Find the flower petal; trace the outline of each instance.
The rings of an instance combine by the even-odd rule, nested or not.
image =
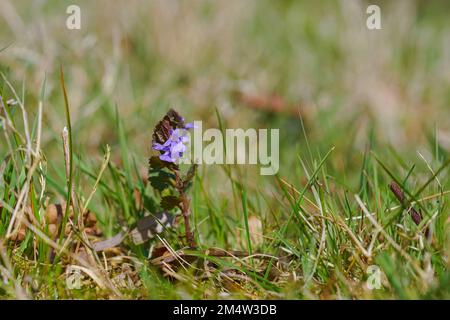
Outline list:
[[[170,151],[172,155],[179,153],[181,153],[185,151],[186,150],[186,146],[181,142],[179,142],[172,145]]]
[[[160,151],[164,149],[164,146],[161,144],[154,142],[156,143],[153,143],[152,147],[155,151],[156,150]]]
[[[168,162],[173,162],[171,163],[175,162],[175,158],[174,160],[169,154],[169,152],[165,152],[167,153],[160,155],[160,160]]]
[[[197,126],[192,122],[190,123],[185,124],[184,128],[187,129],[199,128],[197,127],[199,126]]]

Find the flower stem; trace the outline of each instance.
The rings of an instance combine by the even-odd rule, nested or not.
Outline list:
[[[189,205],[189,200],[183,193],[182,196],[182,213],[184,218],[185,230],[186,238],[188,245],[192,248],[196,247],[196,246],[193,234],[190,227],[190,223],[189,218],[190,214]]]
[[[190,248],[195,248],[196,246],[193,234],[191,230],[189,218],[190,214],[190,207],[189,200],[184,191],[184,185],[183,181],[180,176],[180,173],[178,169],[174,170],[176,181],[176,187],[180,195],[181,202],[180,207],[184,219],[185,229],[185,234],[186,240]]]

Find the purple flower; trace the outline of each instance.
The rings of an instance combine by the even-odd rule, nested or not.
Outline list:
[[[182,158],[183,154],[186,150],[186,146],[185,144],[189,141],[189,137],[187,136],[188,132],[186,129],[182,129],[176,128],[178,129],[170,129],[170,137],[162,144],[154,142],[153,145],[153,149],[161,152],[161,155],[158,157],[163,161],[175,163],[178,160]]]
[[[197,128],[196,124],[195,126],[193,122],[192,122],[190,123],[185,124],[184,128],[186,129],[190,129]]]

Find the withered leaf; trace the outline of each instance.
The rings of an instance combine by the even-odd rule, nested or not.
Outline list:
[[[173,127],[171,126],[169,121],[165,119],[163,119],[156,125],[154,130],[153,133],[153,142],[157,143],[162,144],[168,140],[170,136],[170,131]]]
[[[170,129],[183,128],[184,126],[184,120],[174,109],[170,109],[160,122],[156,125],[153,134],[153,142],[157,143],[162,144],[167,141],[170,136]]]
[[[135,228],[131,230],[130,235],[131,239],[134,244],[138,245],[143,243],[150,239],[154,238],[155,235],[163,232],[164,230],[172,227],[175,219],[175,217],[167,212],[161,212],[154,215],[148,216],[138,221]],[[108,249],[117,246],[121,244],[125,238],[127,234],[126,232],[120,232],[113,237],[106,240],[94,243],[92,246],[95,251],[100,251]]]
[[[132,240],[135,244],[141,244],[145,242],[150,239],[154,238],[155,234],[160,234],[166,229],[172,227],[176,216],[170,214],[167,212],[162,212],[157,214],[150,216],[145,217],[137,222],[136,228],[133,229],[130,233]]]
[[[171,127],[177,128],[184,127],[184,120],[175,110],[171,109],[167,112],[167,113],[165,117],[170,123],[173,126]]]
[[[106,240],[94,243],[92,246],[95,251],[100,251],[108,249],[119,245],[124,239],[126,235],[124,232],[120,232],[114,236],[113,237]]]

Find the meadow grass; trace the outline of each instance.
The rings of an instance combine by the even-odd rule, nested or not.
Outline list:
[[[57,27],[64,14],[64,2],[50,2],[29,8],[26,3],[1,2],[2,40],[0,44],[0,98],[0,297],[6,299],[113,299],[450,299],[449,240],[449,129],[448,30],[450,26],[440,6],[415,1],[383,4],[383,32],[371,33],[357,25],[364,22],[365,5],[348,2],[325,4],[292,1],[230,2],[137,2],[127,7],[107,2],[83,3],[87,27],[75,34]],[[209,128],[280,128],[280,172],[274,176],[260,176],[257,166],[216,165],[199,167],[190,192],[191,218],[197,249],[187,249],[182,218],[174,229],[168,229],[153,240],[138,246],[127,237],[120,246],[99,253],[90,249],[92,242],[106,239],[135,224],[147,214],[159,211],[158,197],[147,180],[152,129],[170,107],[177,109],[188,121],[202,120]],[[55,237],[45,216],[53,204],[62,204],[63,214]],[[100,235],[88,234],[84,216],[93,212]],[[82,275],[80,289],[68,288],[71,267]],[[407,201],[402,205],[388,187],[394,180],[404,192]],[[380,289],[367,287],[374,270],[380,270]],[[417,226],[410,216],[410,205],[424,216]],[[248,101],[251,95],[266,101],[263,108]],[[168,260],[161,259],[155,248],[164,251]],[[273,105],[281,99],[282,111]]]

